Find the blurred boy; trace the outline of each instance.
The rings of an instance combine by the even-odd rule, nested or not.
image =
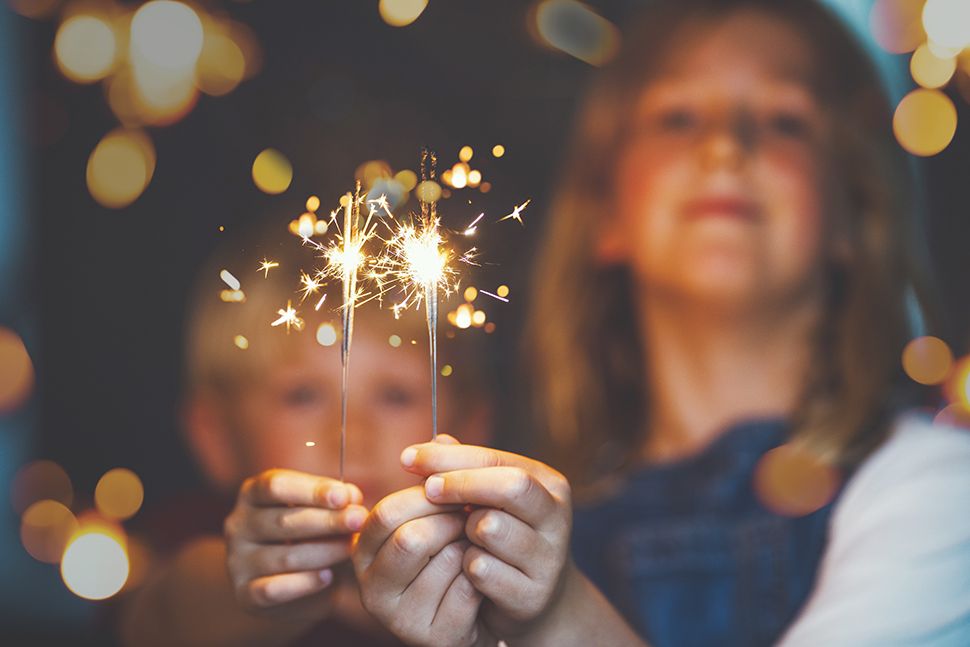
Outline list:
[[[212,487],[225,501],[203,513],[198,500],[172,514],[167,534],[191,536],[124,606],[121,634],[128,645],[261,645],[310,644],[396,644],[362,608],[348,560],[353,535],[363,523],[368,507],[385,495],[420,482],[399,468],[398,456],[405,446],[428,439],[431,430],[430,389],[426,329],[420,313],[405,313],[400,321],[371,302],[358,308],[351,355],[345,484],[338,480],[341,391],[339,285],[333,286],[318,312],[313,309],[324,293],[311,294],[301,303],[299,271],[311,272],[323,262],[294,238],[275,243],[236,248],[204,270],[189,323],[187,395],[184,410],[186,440]],[[475,376],[475,359],[465,356],[452,376],[438,379],[441,428],[469,442],[485,443],[488,411],[482,400],[459,402],[460,396],[484,391]],[[225,266],[241,279],[246,302],[222,302],[218,272]],[[302,332],[269,325],[290,300],[306,323]],[[452,341],[441,335],[443,357],[470,337]],[[263,256],[280,263],[266,272],[256,269]],[[237,499],[231,513],[226,502]]]

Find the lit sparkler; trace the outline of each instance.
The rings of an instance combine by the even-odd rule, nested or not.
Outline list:
[[[285,325],[288,333],[292,327],[299,331],[303,329],[304,325],[304,321],[298,316],[298,312],[293,308],[290,301],[288,301],[286,307],[278,310],[279,318],[273,321],[271,325],[275,327],[281,325]]]
[[[268,278],[268,273],[270,269],[280,266],[278,262],[272,261],[265,258],[261,261],[258,271],[264,271],[264,278]]]
[[[512,212],[497,221],[500,222],[510,219],[515,220],[519,222],[519,224],[524,224],[521,215],[522,212],[525,208],[531,202],[531,198],[520,205],[515,206]]]

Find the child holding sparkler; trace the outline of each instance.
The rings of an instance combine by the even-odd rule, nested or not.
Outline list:
[[[389,496],[371,509],[353,556],[366,608],[413,644],[443,644],[435,623],[459,628],[448,644],[603,645],[886,645],[970,645],[970,434],[896,414],[904,404],[899,358],[906,340],[917,334],[923,282],[912,249],[910,182],[906,161],[892,138],[890,110],[871,62],[839,21],[814,0],[672,0],[655,2],[591,89],[547,236],[533,295],[532,343],[539,409],[562,473],[529,458],[441,441],[409,447],[400,456],[405,469],[426,478],[423,497],[411,489]],[[456,582],[435,569],[436,553],[459,536],[449,515],[456,506],[469,505],[463,574],[486,599],[476,616],[454,602]],[[585,500],[573,511],[573,490]]]
[[[360,306],[355,334],[344,484],[338,480],[341,408],[340,313],[340,282],[299,294],[299,270],[311,271],[322,263],[319,252],[291,237],[272,244],[273,235],[260,235],[254,245],[235,244],[204,272],[189,329],[189,384],[185,418],[188,444],[219,496],[179,502],[153,534],[178,547],[174,555],[126,605],[122,633],[127,645],[330,645],[399,643],[362,609],[348,562],[352,537],[366,516],[367,507],[384,495],[419,482],[397,468],[401,447],[427,438],[431,423],[424,317],[407,311],[398,320],[372,303]],[[441,419],[443,428],[460,428],[476,442],[487,442],[488,419],[482,378],[474,357],[475,341],[468,337],[442,339],[445,357],[463,356],[459,369],[441,382]],[[219,300],[220,268],[233,268],[242,284]],[[286,325],[270,326],[289,300],[298,315]],[[460,570],[460,549],[455,545],[455,567]],[[263,271],[256,266],[265,253]],[[251,263],[249,271],[234,269]]]

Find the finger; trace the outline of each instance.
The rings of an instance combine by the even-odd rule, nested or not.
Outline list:
[[[254,506],[292,505],[324,507],[335,509],[344,508],[351,500],[352,493],[346,484],[334,479],[286,469],[271,469],[263,472],[246,480],[242,486],[240,495],[243,500]]]
[[[560,524],[559,504],[537,478],[521,468],[504,466],[452,471],[434,475],[426,480],[424,485],[426,497],[434,503],[442,504],[453,503],[482,505],[507,511],[535,528],[544,530]]]
[[[500,612],[504,613],[517,620],[527,620],[536,616],[546,604],[538,593],[538,587],[521,571],[479,548],[472,545],[465,553],[463,564],[463,571],[475,588],[494,603]]]
[[[307,542],[288,545],[261,546],[252,550],[246,557],[251,573],[251,577],[259,577],[287,573],[296,573],[306,571],[319,571],[332,566],[349,558],[350,552],[350,538],[343,540],[334,540],[322,542]]]
[[[553,546],[543,535],[519,519],[505,512],[492,508],[483,508],[470,513],[465,525],[465,533],[469,540],[503,561],[517,568],[533,579],[542,579],[542,575],[550,569],[546,562],[558,553]]]
[[[459,512],[432,515],[408,521],[395,530],[377,553],[368,572],[368,577],[374,586],[394,595],[400,595],[420,580],[431,578],[430,583],[421,588],[426,592],[436,590],[433,583],[445,576],[433,576],[449,561],[444,557],[438,557],[447,546],[463,536],[465,521],[464,514]],[[447,579],[452,579],[461,569],[461,555],[451,562],[455,569]],[[446,586],[442,583],[438,589],[439,596]],[[437,558],[438,566],[431,567]]]
[[[423,486],[417,485],[389,495],[376,504],[366,518],[354,551],[355,568],[359,571],[368,568],[377,552],[392,533],[405,522],[422,517],[461,509],[460,505],[437,505],[429,501],[425,495]]]
[[[433,634],[445,636],[469,637],[460,644],[474,644],[474,634],[476,630],[476,621],[483,596],[474,586],[464,572],[460,572],[452,581],[439,604],[432,622],[432,630]]]
[[[243,537],[256,542],[271,542],[319,538],[340,535],[348,535],[361,529],[367,516],[367,509],[358,505],[351,505],[339,511],[312,507],[281,507],[251,508],[245,519],[242,531]]]
[[[562,474],[541,462],[513,453],[471,445],[452,445],[441,443],[424,443],[406,448],[401,455],[401,462],[406,470],[426,476],[436,473],[475,468],[505,466],[519,468],[532,473],[545,485],[548,490],[560,498],[568,497],[569,491],[568,482]]]
[[[460,441],[456,438],[448,434],[440,434],[432,441],[440,444],[453,445],[461,445]]]
[[[309,571],[268,576],[255,579],[244,585],[241,596],[244,602],[257,607],[270,607],[289,602],[302,598],[317,592],[329,586],[333,580],[333,573],[331,569],[326,569],[319,571]]]

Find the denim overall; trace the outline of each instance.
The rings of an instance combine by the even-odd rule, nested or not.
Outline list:
[[[752,477],[759,457],[785,441],[787,428],[784,420],[752,420],[729,428],[699,454],[675,463],[646,467],[630,475],[620,490],[609,499],[575,509],[573,547],[575,562],[653,647],[765,646],[775,643],[808,598],[826,542],[828,521],[834,502],[807,516],[792,518],[772,514],[760,504],[752,488]]]

